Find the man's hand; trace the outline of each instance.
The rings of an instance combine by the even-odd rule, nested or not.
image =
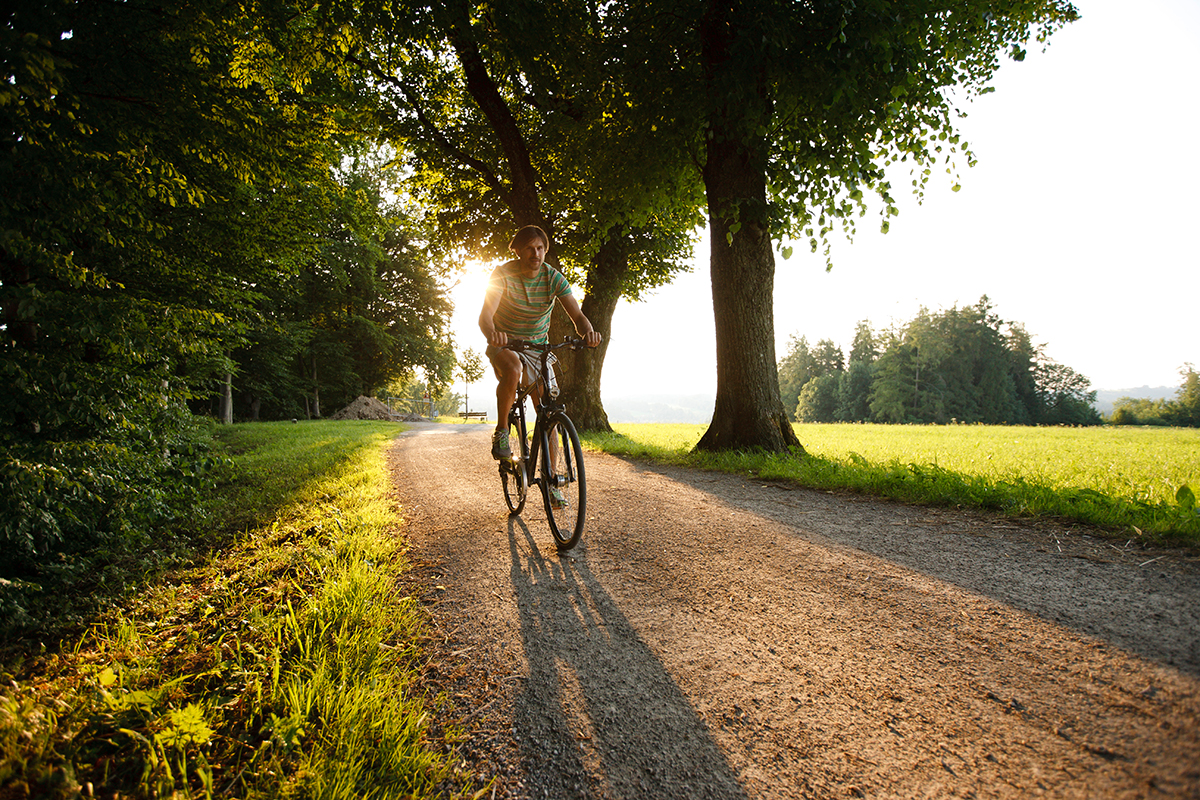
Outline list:
[[[503,331],[497,330],[493,330],[488,339],[489,344],[499,348],[504,347],[507,343],[508,339],[507,334]]]
[[[602,335],[597,331],[593,330],[581,337],[588,348],[595,348],[602,342]]]

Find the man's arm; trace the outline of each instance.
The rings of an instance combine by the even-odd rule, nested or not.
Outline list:
[[[503,347],[507,342],[507,335],[502,331],[496,329],[494,323],[494,316],[498,308],[502,294],[501,290],[497,287],[490,286],[487,290],[479,319],[479,328],[489,343],[497,347]]]
[[[567,294],[559,297],[559,301],[574,324],[577,333],[585,342],[588,347],[595,347],[599,345],[602,339],[601,334],[595,330],[590,322],[584,314],[578,302],[572,294]]]

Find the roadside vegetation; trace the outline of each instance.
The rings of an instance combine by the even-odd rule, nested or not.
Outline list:
[[[440,796],[453,781],[451,766],[427,731],[425,705],[413,686],[420,664],[421,613],[414,601],[397,593],[396,576],[406,568],[381,450],[398,430],[394,423],[344,422],[237,424],[216,434],[230,456],[191,524],[173,532],[174,563],[163,565],[133,553],[123,561],[124,589],[75,583],[76,602],[60,601],[54,622],[37,630],[6,631],[0,701],[0,794],[7,797],[309,797],[340,798]],[[103,593],[107,610],[92,613],[95,592]]]
[[[692,451],[705,429],[705,425],[617,424],[613,434],[586,434],[589,445],[611,453],[793,482],[812,488],[873,494],[909,503],[986,509],[1018,517],[1049,516],[1095,525],[1116,537],[1172,546],[1200,547],[1200,512],[1194,495],[1200,482],[1200,430],[1179,428],[1046,427],[964,425],[932,426],[857,424],[796,424],[794,428],[807,454],[703,453]]]

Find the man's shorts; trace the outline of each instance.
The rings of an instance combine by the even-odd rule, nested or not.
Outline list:
[[[535,381],[541,370],[541,354],[533,351],[525,351],[517,353],[523,364],[523,371],[520,383],[522,388],[527,387]],[[557,398],[560,392],[555,371],[553,367],[559,359],[552,352],[547,358],[548,376],[546,382],[550,398]],[[486,351],[489,359],[494,361],[494,355],[501,349],[489,344]]]

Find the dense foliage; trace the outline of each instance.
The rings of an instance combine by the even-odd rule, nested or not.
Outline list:
[[[293,274],[260,289],[260,298],[248,323],[243,346],[233,353],[236,379],[232,397],[234,418],[249,420],[322,417],[342,407],[360,395],[373,395],[419,366],[435,387],[448,383],[454,359],[446,337],[451,307],[443,288],[429,268],[423,245],[424,235],[393,201],[377,157],[347,158],[336,176],[343,190],[312,232],[318,244]]]
[[[270,2],[248,6],[206,0],[180,5],[44,1],[5,10],[0,33],[0,382],[0,611],[28,612],[28,598],[74,576],[102,579],[98,565],[146,542],[147,532],[189,512],[196,489],[214,464],[188,408],[222,384],[233,384],[246,409],[293,413],[325,380],[334,399],[377,386],[417,364],[448,378],[448,356],[437,343],[445,310],[420,256],[419,236],[401,227],[379,200],[381,192],[342,167],[344,153],[359,150],[370,131],[369,95],[335,56],[350,33],[343,20]]]
[[[1095,394],[1086,378],[1070,368],[1051,360],[1019,324],[1002,321],[985,296],[976,305],[933,313],[926,310],[897,330],[875,333],[865,321],[858,326],[848,365],[844,367],[841,349],[828,339],[810,348],[805,338],[793,337],[779,367],[784,404],[794,409],[797,422],[959,423],[1096,425],[1102,420],[1094,408]]]

